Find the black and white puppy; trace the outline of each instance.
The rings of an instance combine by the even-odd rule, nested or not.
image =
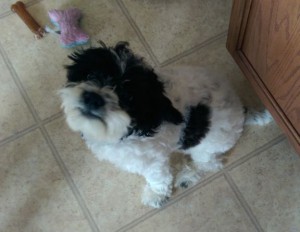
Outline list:
[[[76,52],[69,56],[73,63],[67,67],[67,84],[60,92],[63,107],[67,122],[71,129],[82,133],[86,143],[99,160],[107,160],[124,170],[144,176],[147,182],[142,198],[143,204],[158,208],[171,196],[173,177],[170,170],[169,159],[171,152],[178,151],[190,155],[193,161],[193,168],[187,165],[178,175],[175,182],[175,186],[185,186],[196,183],[200,179],[199,171],[212,171],[220,169],[222,165],[216,157],[232,148],[241,135],[246,118],[242,104],[225,80],[209,74],[206,70],[199,68],[193,73],[189,72],[189,68],[172,69],[166,74],[156,72],[139,57],[130,50],[127,42],[120,42],[114,47],[107,47],[103,44],[99,47]],[[270,114],[256,115],[248,120],[258,124],[270,121]]]

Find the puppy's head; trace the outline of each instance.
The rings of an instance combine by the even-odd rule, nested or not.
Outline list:
[[[131,58],[132,54],[126,42],[120,42],[113,48],[107,48],[104,44],[98,48],[92,48],[79,52],[73,53],[69,58],[73,60],[73,64],[66,66],[67,70],[67,83],[64,88],[60,90],[60,95],[62,99],[62,104],[66,117],[67,122],[71,129],[75,131],[79,131],[88,137],[96,139],[105,142],[115,142],[127,134],[131,121],[130,116],[119,106],[119,99],[115,91],[116,87],[119,83],[124,72],[126,63]]]
[[[59,92],[61,93],[62,103],[68,124],[73,130],[82,132],[85,136],[105,142],[114,142],[118,141],[123,137],[133,133],[140,136],[152,136],[163,121],[167,121],[177,124],[182,122],[182,116],[172,105],[170,101],[164,94],[164,88],[163,84],[158,78],[153,69],[146,64],[143,59],[137,56],[130,50],[127,42],[120,42],[114,47],[106,47],[104,43],[100,48],[92,48],[78,52],[73,53],[69,58],[73,60],[73,64],[67,66],[67,85]]]

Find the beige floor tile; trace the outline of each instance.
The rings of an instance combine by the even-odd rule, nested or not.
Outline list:
[[[201,66],[206,67],[216,73],[222,78],[226,78],[240,97],[244,105],[248,106],[255,109],[262,109],[262,103],[256,95],[252,88],[230,56],[225,48],[226,38],[224,37],[223,39],[219,39],[208,46],[190,55],[185,57],[171,65],[164,68],[167,69],[171,69],[174,65],[177,69],[179,65],[187,66]],[[266,143],[279,136],[282,132],[275,123],[270,123],[269,125],[263,126],[246,126],[242,136],[238,143],[232,151],[228,152],[229,158],[229,163],[253,151]]]
[[[227,30],[231,7],[231,0],[217,0],[213,1],[207,0],[192,0],[188,1],[182,0],[170,1],[172,0],[162,1],[158,0],[150,1],[128,0],[123,0],[125,5],[133,19],[160,62],[162,62],[215,36]]]
[[[288,143],[284,141],[234,169],[230,173],[234,180],[265,232],[280,232],[285,231],[294,232],[299,231],[300,225],[300,160],[298,155],[296,154]]]
[[[223,177],[222,177],[214,181],[190,194],[157,214],[128,231],[135,232],[161,231],[168,232],[180,232],[184,231],[191,232],[196,232],[200,231],[207,232],[216,232],[220,231],[225,232],[248,232],[255,231],[254,226],[249,221],[246,215],[237,202],[230,188]]]
[[[34,120],[29,110],[18,89],[14,82],[12,77],[0,54],[0,74],[1,72],[0,79],[1,84],[0,87],[0,103],[1,107],[0,116],[0,141],[6,138],[15,134],[19,131],[28,127],[34,124]]]
[[[47,128],[54,143],[62,157],[74,180],[85,200],[101,231],[108,232],[116,230],[152,209],[142,206],[140,198],[145,183],[143,179],[136,175],[127,173],[115,168],[112,164],[98,161],[85,146],[79,135],[69,130],[63,119],[59,119],[47,125]]]
[[[0,3],[0,16],[2,13],[9,12],[11,11],[10,7],[11,9],[11,5],[17,2],[16,0],[1,0]],[[26,4],[32,2],[32,0],[22,0],[22,2]]]
[[[0,162],[0,231],[5,232],[27,232],[50,231],[48,232],[58,231],[71,232],[90,231],[90,228],[81,211],[71,191],[57,165],[47,145],[39,131],[35,131],[19,139],[1,147]]]
[[[40,40],[34,40],[33,35],[19,18],[14,14],[0,20],[1,35],[0,41],[12,63],[36,109],[40,117],[43,119],[57,113],[59,109],[60,102],[56,92],[65,82],[65,70],[62,66],[69,63],[67,56],[72,50],[61,48],[57,35],[51,34]],[[118,7],[113,1],[105,0],[98,1],[98,0],[89,1],[89,4],[79,0],[70,2],[66,0],[62,1],[45,1],[28,8],[31,13],[41,25],[50,24],[47,14],[47,11],[54,8],[63,9],[71,5],[80,8],[84,15],[82,21],[82,25],[85,30],[92,38],[93,44],[96,45],[95,41],[100,39],[111,45],[120,40],[126,40],[130,41],[133,49],[139,51],[139,53],[147,58],[147,54],[140,43],[135,33]]]

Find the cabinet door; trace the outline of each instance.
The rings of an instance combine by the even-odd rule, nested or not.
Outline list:
[[[228,49],[253,85],[261,98],[273,115],[279,124],[287,133],[295,145],[300,152],[300,58],[300,0],[235,0],[233,6],[228,38],[227,45]]]

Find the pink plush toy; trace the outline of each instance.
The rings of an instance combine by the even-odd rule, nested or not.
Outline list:
[[[69,8],[71,9],[61,10],[52,10],[48,11],[49,16],[52,22],[55,26],[59,28],[60,32],[60,41],[63,47],[64,47],[68,48],[87,43],[89,39],[89,37],[84,31],[79,28],[79,21],[81,17],[81,12],[79,9],[75,8]]]

